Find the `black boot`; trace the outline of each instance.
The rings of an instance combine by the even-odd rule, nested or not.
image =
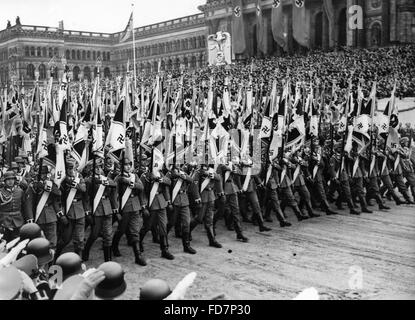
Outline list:
[[[161,236],[160,234],[160,241],[161,257],[162,257],[169,260],[174,260],[174,256],[168,251],[168,240],[167,236]]]
[[[121,239],[122,236],[123,235],[117,232],[114,235],[114,237],[112,243],[112,252],[115,258],[116,257],[120,257],[122,256],[119,250],[119,247],[118,247],[120,239]]]
[[[241,227],[238,223],[235,223],[235,227],[234,228],[236,232],[237,236],[237,240],[239,240],[246,243],[247,241],[248,243],[249,239],[243,235],[243,233]]]
[[[308,214],[311,218],[320,217],[320,215],[315,213],[314,212],[310,203],[307,202],[305,203]]]
[[[142,252],[139,247],[139,245],[136,241],[136,243],[133,243],[132,246],[135,258],[135,263],[141,266],[146,266],[147,264],[146,260],[145,259],[142,254]]]
[[[153,243],[160,244],[160,239],[158,238],[160,238],[156,231],[154,230],[150,231],[152,232],[152,239]]]
[[[353,203],[351,199],[350,199],[348,201],[347,200],[348,206],[350,210],[350,214],[353,215],[360,215],[360,212],[355,209]]]
[[[322,201],[321,208],[328,216],[333,215],[337,215],[338,213],[330,209],[329,204],[327,201]]]
[[[363,196],[359,196],[359,197],[361,208],[362,213],[373,213],[373,211],[372,211],[367,208],[367,204],[366,200]]]
[[[213,231],[213,227],[205,227],[209,241],[209,246],[217,248],[222,248],[222,245],[216,241]]]
[[[403,204],[405,204],[405,202],[401,201],[401,200],[398,195],[394,192],[393,191],[392,196],[397,206],[399,206]]]
[[[263,219],[260,212],[256,216],[256,220],[258,221],[259,229],[260,232],[267,232],[273,230],[270,228],[265,226],[264,223]]]
[[[284,216],[282,211],[280,207],[278,206],[274,209],[276,216],[280,224],[280,227],[288,227],[292,226],[291,223],[288,222]]]
[[[376,200],[379,206],[379,210],[390,210],[391,208],[387,206],[383,203],[382,199],[378,193],[375,197],[376,197]]]
[[[93,240],[90,238],[89,237],[85,245],[82,255],[82,260],[85,262],[89,260],[89,256],[90,250],[95,240]]]
[[[185,253],[194,254],[195,254],[198,252],[190,246],[189,235],[188,233],[183,233],[182,238],[183,249]]]
[[[141,253],[144,252],[143,240],[144,240],[145,235],[144,233],[140,231],[139,247],[139,249]]]
[[[299,222],[304,221],[302,220],[307,220],[309,217],[303,214],[300,210],[297,205],[293,206],[292,207],[292,208]]]
[[[111,246],[105,246],[103,247],[104,255],[104,261],[107,262],[111,261],[112,259],[112,250]]]

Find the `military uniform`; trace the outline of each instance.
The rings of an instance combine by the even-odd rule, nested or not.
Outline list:
[[[404,156],[404,152],[401,150],[397,149],[389,154],[389,162],[391,169],[390,174],[391,178],[396,184],[400,193],[402,194],[405,199],[409,204],[413,204],[413,201],[411,201],[408,192],[407,187],[403,179],[403,171],[401,161],[401,157]]]
[[[377,167],[381,181],[382,181],[383,185],[380,189],[380,193],[383,194],[387,190],[388,192],[394,200],[397,205],[399,205],[403,203],[397,194],[396,194],[389,172],[388,151],[383,152],[379,150],[376,153],[376,157]]]
[[[401,148],[402,152],[401,159],[401,163],[403,175],[406,179],[411,190],[412,196],[415,201],[415,173],[414,166],[411,160],[410,155],[410,150],[408,147],[404,146],[402,147]]]
[[[121,219],[118,223],[118,227],[114,235],[112,246],[114,256],[121,256],[118,248],[118,244],[123,234],[126,234],[128,243],[130,244],[133,249],[137,264],[146,265],[145,259],[141,255],[139,248],[140,235],[140,231],[143,225],[142,212],[141,213],[142,208],[141,204],[145,202],[143,198],[143,194],[144,186],[137,174],[124,172],[123,174],[116,177],[115,182],[118,188],[119,199],[123,199],[125,192],[130,189],[130,194],[123,208],[121,208]]]
[[[35,181],[31,183],[28,189],[28,197],[29,207],[33,210],[29,211],[30,219],[34,219],[36,214],[37,206],[43,195],[47,190],[47,184],[51,185],[50,193],[44,206],[38,218],[34,222],[38,224],[44,233],[47,240],[49,240],[53,249],[55,249],[57,244],[57,226],[58,218],[60,219],[65,216],[62,210],[61,197],[62,193],[58,186],[48,178],[42,177],[40,181]],[[47,166],[42,168],[42,175],[49,173]]]
[[[88,199],[87,203],[88,209],[87,215],[88,219],[92,220],[91,232],[86,242],[83,254],[83,260],[86,261],[89,259],[89,252],[93,244],[100,234],[102,233],[104,254],[104,260],[109,262],[112,258],[111,256],[112,234],[112,217],[114,210],[118,209],[118,204],[116,192],[116,183],[111,179],[104,176],[100,175],[104,171],[98,169],[101,165],[101,161],[95,165],[97,166],[95,175],[86,179],[86,183]],[[95,212],[93,212],[92,204],[101,185],[105,186],[104,192],[97,205]]]
[[[4,239],[7,242],[11,241],[19,236],[19,231],[21,226],[30,219],[27,214],[28,209],[25,195],[23,191],[19,186],[15,186],[9,187],[5,185],[0,188],[0,233],[4,234]],[[16,179],[15,173],[11,172],[6,172],[4,179]]]
[[[163,257],[170,260],[174,259],[174,256],[168,251],[169,245],[168,246],[167,225],[167,213],[166,209],[170,204],[169,186],[171,185],[171,180],[160,172],[160,178],[156,178],[150,171],[141,175],[141,180],[144,186],[144,192],[146,196],[144,205],[150,210],[150,216],[145,219],[143,227],[140,232],[140,241],[141,251],[143,251],[143,240],[148,231],[150,231],[153,226],[156,227],[160,238],[160,247]],[[151,204],[148,203],[150,194],[153,186],[158,180],[159,185],[154,198]]]
[[[202,207],[197,214],[195,218],[191,221],[190,228],[190,232],[199,224],[203,223],[206,230],[209,241],[209,245],[214,247],[221,248],[222,246],[216,241],[213,228],[214,208],[214,203],[216,199],[215,194],[215,190],[214,188],[217,181],[220,181],[219,175],[215,173],[212,173],[212,178],[209,178],[208,170],[205,168],[197,171],[194,178],[195,184],[198,185],[200,192]],[[202,184],[206,179],[210,179],[203,191],[201,188]]]
[[[229,215],[229,218],[224,218],[231,221],[232,221],[233,227],[237,235],[237,240],[248,241],[248,239],[244,236],[242,232],[242,228],[239,217],[240,211],[238,199],[238,195],[241,191],[241,187],[239,177],[236,173],[236,170],[232,170],[229,166],[222,164],[217,167],[217,172],[220,176],[223,183],[223,189],[226,199],[223,209],[225,216]]]
[[[182,234],[182,242],[184,251],[191,254],[195,254],[197,252],[192,248],[190,246],[190,220],[191,222],[190,203],[188,193],[189,188],[193,183],[193,178],[184,172],[173,168],[173,171],[168,173],[167,176],[171,181],[171,191],[173,197],[173,192],[177,187],[178,192],[174,200],[172,197],[174,210],[169,216],[167,228],[167,233],[169,233],[170,229],[175,226],[178,219],[182,227],[180,227]]]
[[[364,187],[364,179],[367,179],[367,171],[365,167],[367,159],[361,155],[359,155],[354,151],[352,151],[352,156],[346,156],[345,161],[347,167],[347,171],[349,172],[351,177],[350,182],[350,187],[353,200],[354,199],[359,199],[360,204],[362,212],[367,213],[374,213],[368,209],[367,205],[366,196],[366,191]],[[353,172],[355,167],[357,169]],[[358,162],[356,166],[356,161]]]
[[[74,247],[74,252],[81,256],[84,247],[85,233],[85,212],[88,207],[86,191],[86,185],[84,180],[81,176],[75,177],[68,174],[62,182],[61,190],[62,188],[62,202],[64,206],[68,223],[67,225],[61,224],[58,225],[59,236],[58,243],[58,248],[56,256],[58,257],[60,252],[68,245],[72,239]],[[67,200],[71,192],[76,192],[75,193],[72,203],[67,204]],[[74,167],[74,164],[68,164],[67,169]]]

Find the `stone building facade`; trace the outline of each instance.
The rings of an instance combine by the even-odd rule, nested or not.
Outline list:
[[[111,34],[107,33],[65,30],[62,23],[59,28],[23,25],[18,18],[16,24],[0,31],[0,83],[4,85],[9,81],[11,74],[28,83],[33,83],[35,73],[39,72],[40,81],[49,78],[48,64],[52,57],[57,57],[58,77],[63,73],[63,67],[60,62],[62,57],[66,58],[75,80],[92,79],[97,72],[96,62],[99,56],[102,62],[101,71],[105,77],[112,77],[126,72],[128,62],[133,63],[133,50],[132,37],[122,42],[123,32]],[[369,47],[403,43],[415,43],[415,0],[332,0],[335,18],[331,24],[323,9],[323,0],[305,0],[306,11],[310,16],[310,48],[328,49],[333,46]],[[194,69],[205,65],[207,60],[207,35],[222,31],[226,31],[232,34],[232,19],[233,9],[232,0],[206,0],[206,4],[198,8],[202,13],[141,27],[135,29],[135,42],[136,68],[138,75],[157,71],[159,62],[162,70],[179,69],[181,65],[188,69]],[[241,59],[259,55],[256,45],[256,0],[242,0],[247,48]],[[278,55],[283,51],[273,39],[271,28],[271,13],[273,0],[261,0],[267,33],[266,40],[266,55]],[[293,38],[292,19],[292,10],[293,0],[281,0],[284,14],[284,22],[287,34],[289,52],[294,52],[301,49]],[[349,30],[348,23],[350,16],[349,8],[354,5],[361,5],[363,16],[363,30]],[[334,35],[334,43],[329,43],[329,31]]]
[[[415,0],[332,0],[334,11],[334,20],[331,25],[323,8],[323,0],[305,0],[306,11],[310,16],[310,47],[327,49],[330,47],[329,40],[329,31],[333,31],[335,42],[330,46],[370,47],[404,43],[415,43]],[[232,0],[207,0],[207,3],[199,8],[205,15],[209,33],[214,33],[218,31],[224,31],[232,33],[232,26],[233,4]],[[258,54],[256,46],[256,0],[242,0],[245,29],[245,35],[247,47],[244,57],[249,57]],[[271,28],[271,11],[274,0],[261,0],[265,27],[267,31],[266,52],[271,55],[280,53],[281,49],[273,39]],[[289,51],[294,52],[300,47],[293,38],[292,19],[292,12],[293,0],[280,0],[283,7],[285,29],[287,34]],[[358,5],[362,8],[363,30],[351,30],[348,23],[349,19],[354,12],[349,12],[350,7]]]

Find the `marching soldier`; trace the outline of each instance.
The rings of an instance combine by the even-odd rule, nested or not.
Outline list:
[[[143,241],[146,235],[151,229],[153,226],[157,228],[159,234],[160,240],[161,257],[172,261],[175,257],[169,252],[169,248],[167,230],[167,208],[171,206],[169,191],[169,187],[171,184],[171,180],[160,172],[158,177],[153,174],[152,172],[148,171],[141,176],[141,180],[144,186],[144,191],[146,195],[149,195],[149,199],[144,199],[143,205],[145,212],[149,209],[149,217],[145,219],[144,224],[140,232],[140,251],[144,252]]]
[[[415,175],[414,166],[411,160],[411,152],[409,143],[409,139],[408,137],[404,137],[400,139],[401,150],[402,148],[401,162],[403,173],[403,175],[406,179],[411,190],[412,196],[415,201]]]
[[[199,224],[203,223],[206,230],[209,241],[209,246],[217,248],[222,248],[222,246],[215,238],[213,227],[214,209],[214,205],[215,197],[214,188],[216,181],[219,181],[219,176],[213,171],[213,167],[209,169],[206,164],[202,164],[200,168],[196,173],[194,179],[194,183],[199,187],[201,199],[202,207],[197,214],[190,224],[190,233]]]
[[[338,193],[338,197],[336,201],[336,204],[339,210],[343,210],[342,203],[345,199],[350,210],[350,214],[355,215],[360,215],[360,212],[355,209],[353,203],[352,198],[349,181],[349,177],[346,166],[346,159],[342,164],[342,153],[345,153],[342,149],[342,144],[339,142],[334,145],[334,153],[330,160],[330,166],[335,170],[330,172],[332,173],[330,179],[332,186]]]
[[[63,250],[69,243],[72,239],[74,247],[74,252],[80,256],[82,256],[82,251],[84,247],[85,233],[85,214],[86,208],[88,208],[85,182],[82,176],[75,172],[75,161],[68,161],[66,167],[66,176],[62,183],[62,200],[68,220],[68,224],[66,225],[62,224],[58,225],[59,235],[56,257],[59,257]]]
[[[349,167],[345,170],[351,172],[351,178],[350,187],[353,199],[358,198],[360,203],[362,213],[373,213],[373,211],[368,209],[366,198],[366,194],[364,186],[363,179],[367,179],[367,172],[365,168],[365,164],[368,159],[363,155],[359,155],[357,151],[357,145],[354,141],[350,155],[346,155],[345,163]]]
[[[239,217],[240,213],[238,195],[241,191],[239,176],[237,174],[237,169],[231,161],[228,166],[224,164],[220,164],[217,169],[217,173],[219,174],[222,179],[224,187],[223,187],[226,198],[223,210],[225,211],[225,219],[229,220],[231,221],[227,223],[232,223],[237,236],[237,240],[248,243],[249,239],[243,235],[242,228]]]
[[[382,195],[386,189],[390,195],[398,206],[404,203],[397,194],[393,185],[391,178],[389,174],[389,163],[388,159],[389,155],[389,151],[387,149],[383,152],[381,148],[383,148],[385,144],[384,139],[380,138],[378,144],[378,148],[376,152],[377,161],[378,167],[378,172],[380,173],[380,177],[383,184],[383,186],[380,191]]]
[[[30,222],[30,219],[27,215],[27,210],[24,192],[20,187],[16,185],[16,174],[12,171],[8,171],[3,175],[4,184],[0,189],[0,233],[4,235],[4,241],[9,242],[18,237],[20,228],[25,222]]]
[[[366,169],[368,173],[368,178],[366,186],[367,192],[367,198],[370,199],[374,198],[378,204],[380,210],[390,210],[390,207],[385,205],[380,194],[380,188],[378,182],[379,173],[378,166],[378,162],[379,156],[374,145],[372,148],[372,159],[369,158],[369,155],[366,159]]]
[[[280,206],[283,213],[286,206],[291,207],[299,222],[306,220],[310,217],[307,216],[299,209],[297,201],[295,198],[291,188],[292,182],[289,176],[289,171],[292,167],[292,163],[288,161],[288,155],[287,155],[281,159],[279,166],[275,166],[276,169],[281,171],[280,178],[280,187],[281,199],[282,201]]]
[[[193,178],[183,171],[176,168],[173,168],[171,172],[169,172],[167,176],[171,179],[172,201],[174,209],[172,213],[169,217],[169,221],[167,227],[167,233],[176,225],[178,218],[181,225],[181,233],[183,248],[184,252],[191,254],[196,254],[196,250],[193,249],[190,245],[190,220],[191,222],[190,204],[188,194],[189,186],[193,185]]]
[[[290,227],[291,223],[286,220],[281,208],[278,195],[278,170],[282,170],[280,166],[276,157],[271,164],[272,168],[270,169],[271,173],[269,177],[269,180],[265,182],[266,190],[265,202],[268,203],[267,209],[274,211],[279,222],[281,227]],[[266,180],[267,176],[266,175],[265,180]]]
[[[320,200],[320,206],[322,210],[326,212],[327,215],[334,215],[339,214],[331,209],[329,203],[327,199],[325,186],[326,182],[324,176],[324,170],[332,170],[334,169],[328,166],[328,161],[326,153],[322,151],[321,146],[317,145],[311,155],[310,161],[311,171],[311,183],[314,188],[315,192]],[[332,173],[334,176],[334,171]]]
[[[294,190],[300,195],[300,204],[299,206],[301,211],[303,204],[306,208],[310,218],[319,217],[321,216],[313,212],[311,201],[311,197],[309,191],[306,186],[305,176],[303,172],[305,167],[307,166],[306,162],[300,157],[300,150],[293,153],[291,158],[291,162],[295,168],[292,172],[292,177]]]
[[[62,193],[58,186],[52,181],[49,166],[41,166],[40,179],[36,179],[29,185],[28,192],[28,200],[30,211],[30,219],[34,219],[34,222],[40,226],[47,240],[51,243],[51,247],[55,250],[57,243],[57,224],[58,220],[65,225],[67,219],[62,210],[61,197]]]
[[[147,264],[139,249],[140,231],[143,225],[142,213],[141,212],[142,208],[141,204],[144,203],[143,196],[144,187],[137,174],[131,172],[132,166],[132,162],[126,158],[123,161],[123,167],[122,174],[118,175],[115,179],[118,189],[119,198],[121,202],[121,218],[118,222],[118,227],[114,235],[112,243],[112,252],[115,257],[120,257],[121,255],[118,246],[120,240],[123,235],[126,234],[129,244],[133,248],[133,252],[135,257],[135,263],[142,266],[146,266]],[[119,209],[115,209],[116,214]]]
[[[26,191],[28,187],[28,184],[26,180],[22,175],[22,172],[21,167],[16,161],[11,163],[11,170],[14,171],[14,172],[16,176],[16,181],[17,183],[23,191]],[[21,162],[24,160],[20,157],[16,157],[15,160]]]
[[[87,203],[88,210],[86,213],[86,218],[91,226],[91,232],[86,242],[82,257],[83,261],[88,261],[91,247],[100,234],[102,233],[104,257],[105,262],[111,261],[112,257],[111,253],[112,237],[112,218],[113,214],[118,208],[118,204],[116,192],[116,184],[112,179],[105,176],[102,168],[103,166],[103,159],[97,158],[95,165],[95,170],[90,177],[85,180],[87,189],[88,200]]]
[[[407,187],[403,179],[403,171],[401,161],[401,156],[405,157],[405,151],[400,147],[396,148],[391,148],[391,151],[389,155],[389,160],[391,168],[390,174],[391,178],[396,184],[400,193],[402,194],[407,204],[415,204],[415,202],[410,199],[408,192]]]
[[[254,217],[258,223],[260,232],[265,232],[273,230],[265,226],[263,217],[257,194],[257,187],[264,188],[264,184],[257,175],[251,175],[252,166],[253,166],[252,160],[249,159],[247,162],[241,161],[241,168],[239,172],[241,187],[245,197],[240,206],[246,207],[248,203],[249,203],[253,211],[253,221]]]

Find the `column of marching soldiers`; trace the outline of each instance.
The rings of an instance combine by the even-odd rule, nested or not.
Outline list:
[[[224,157],[220,163],[213,164],[188,161],[180,165],[164,165],[158,172],[154,172],[154,155],[136,147],[133,160],[125,156],[114,158],[110,152],[93,158],[93,163],[87,166],[88,170],[78,171],[79,163],[67,151],[65,159],[65,177],[59,187],[55,182],[52,167],[37,159],[36,165],[29,161],[28,153],[22,152],[9,164],[4,163],[0,189],[0,212],[1,232],[7,242],[19,236],[19,229],[25,224],[38,223],[58,258],[72,240],[74,252],[80,255],[84,261],[88,261],[91,249],[98,237],[102,237],[103,253],[105,262],[120,256],[119,243],[124,234],[134,254],[136,264],[147,265],[144,255],[144,238],[150,230],[153,234],[153,241],[160,244],[161,257],[171,260],[175,258],[169,250],[168,237],[173,229],[176,237],[181,237],[184,253],[196,254],[196,250],[191,247],[192,233],[199,224],[204,224],[209,246],[216,248],[223,247],[216,239],[216,222],[224,217],[227,229],[235,232],[237,240],[248,243],[241,222],[251,223],[257,226],[260,232],[272,231],[264,222],[272,222],[271,214],[275,215],[281,227],[290,227],[285,208],[290,207],[299,221],[320,217],[314,210],[319,209],[327,215],[337,215],[331,204],[344,211],[343,204],[347,204],[351,215],[374,212],[369,208],[373,199],[377,202],[379,210],[390,210],[384,200],[384,193],[397,204],[414,204],[407,187],[415,197],[415,182],[414,165],[411,161],[412,137],[401,137],[398,146],[387,146],[386,140],[378,135],[362,153],[354,142],[351,150],[345,151],[346,132],[336,133],[337,126],[323,126],[320,119],[319,137],[315,137],[292,152],[284,152],[283,141],[277,156],[270,157],[264,173],[252,174],[253,161],[244,155],[237,157]],[[319,110],[319,119],[325,115]]]

